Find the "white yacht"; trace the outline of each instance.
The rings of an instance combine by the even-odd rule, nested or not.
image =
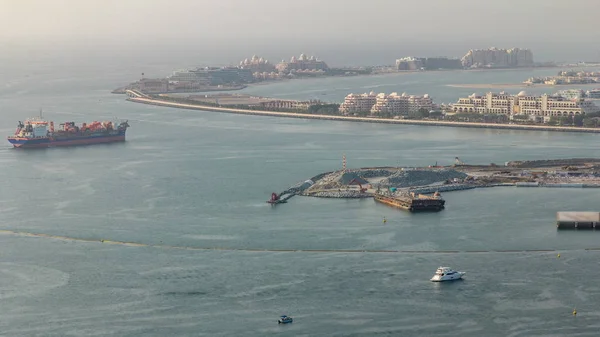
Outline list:
[[[434,276],[431,279],[432,282],[436,282],[449,281],[461,279],[465,273],[466,272],[463,272],[455,271],[448,267],[439,267],[436,271]]]

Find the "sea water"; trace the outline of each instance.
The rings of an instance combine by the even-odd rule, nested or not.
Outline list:
[[[152,69],[159,74],[178,65],[140,60],[128,63],[110,59],[64,61],[31,57],[3,60],[0,88],[0,131],[6,135],[13,134],[17,121],[38,114],[40,107],[48,120],[86,122],[117,117],[130,120],[126,143],[33,151],[13,150],[8,142],[0,147],[1,178],[0,201],[0,332],[7,336],[268,336],[371,336],[375,335],[502,336],[597,335],[600,298],[598,252],[584,249],[600,247],[596,232],[556,232],[556,211],[598,211],[597,189],[525,189],[502,187],[445,193],[446,210],[431,214],[411,214],[366,200],[339,200],[296,197],[274,208],[265,202],[271,195],[319,173],[340,168],[345,154],[348,167],[448,165],[457,157],[467,164],[487,164],[518,160],[599,156],[598,135],[588,134],[371,124],[247,116],[163,108],[132,103],[109,91],[135,79],[136,73]],[[513,83],[556,70],[449,72],[290,81],[278,84],[250,87],[243,92],[283,98],[341,101],[347,93],[370,91],[429,93],[437,101],[449,102],[477,90],[446,86],[463,83]],[[467,272],[464,280],[445,285],[428,282],[438,266],[443,265]],[[295,318],[293,324],[277,325],[277,317],[283,313]]]

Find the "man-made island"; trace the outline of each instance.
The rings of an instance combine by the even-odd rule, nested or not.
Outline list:
[[[569,159],[522,161],[507,162],[503,165],[469,165],[464,163],[457,157],[453,166],[446,166],[412,167],[372,167],[356,169],[345,169],[323,173],[295,185],[280,193],[273,193],[268,203],[275,205],[286,202],[296,195],[325,198],[371,198],[384,205],[413,212],[422,211],[440,211],[446,208],[446,202],[439,192],[444,192],[501,186],[552,188],[600,188],[600,159],[583,158]],[[556,225],[557,229],[600,229],[600,212],[564,212],[558,211]]]
[[[266,81],[274,81],[306,78],[340,76],[356,76],[425,71],[454,70],[500,69],[543,67],[555,67],[554,63],[534,63],[532,52],[528,49],[513,48],[509,49],[470,49],[462,58],[436,57],[405,57],[396,60],[394,65],[331,67],[324,61],[314,56],[308,56],[303,53],[277,63],[272,63],[268,60],[257,55],[245,59],[236,64],[232,64],[225,66],[208,66],[174,71],[171,75],[164,78],[147,78],[143,72],[141,79],[112,91],[122,95],[128,89],[156,94],[163,93],[202,92],[236,90],[242,89],[249,85]]]
[[[587,84],[595,84],[600,83],[600,72],[590,72],[569,70],[567,71],[559,71],[557,76],[539,77],[534,77],[530,78],[523,82],[523,83],[528,85],[533,84],[560,85]]]
[[[433,165],[426,167],[370,167],[355,169],[344,169],[320,174],[297,184],[279,193],[275,193],[272,199],[285,201],[295,195],[326,198],[370,198],[377,194],[398,195],[407,194],[422,195],[444,192],[500,186],[560,188],[600,188],[600,159],[586,158],[522,161],[512,161],[501,164],[475,165],[464,163],[457,157],[454,165],[444,166]]]
[[[466,98],[460,98],[456,104],[437,107],[428,95],[386,94],[367,93],[358,95],[350,94],[342,104],[313,101],[280,100],[244,95],[190,95],[186,97],[166,94],[151,95],[135,90],[127,90],[128,100],[134,102],[169,107],[242,114],[282,117],[379,123],[503,129],[600,133],[600,113],[598,108],[592,103],[583,99],[573,100],[546,95],[538,96],[530,96],[524,92],[514,95],[489,93],[484,96],[472,95]]]
[[[334,76],[349,76],[366,75],[378,72],[387,72],[386,67],[330,67],[323,61],[315,57],[302,54],[297,57],[293,55],[289,61],[283,60],[279,63],[275,64],[256,55],[249,59],[242,60],[239,65],[198,67],[193,69],[186,69],[174,71],[171,75],[165,78],[146,78],[143,73],[141,79],[126,86],[114,90],[113,93],[123,93],[127,90],[138,90],[143,92],[156,94],[163,93],[202,92],[235,90],[240,90],[251,84],[267,81]]]

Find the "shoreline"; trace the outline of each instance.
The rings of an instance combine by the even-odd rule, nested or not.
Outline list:
[[[317,115],[305,113],[278,112],[272,111],[240,109],[234,108],[217,107],[199,104],[194,104],[180,103],[140,97],[128,97],[127,100],[132,102],[166,107],[227,113],[262,116],[325,120],[340,121],[371,123],[396,124],[431,126],[459,127],[468,128],[495,129],[537,131],[568,132],[589,133],[600,133],[600,128],[571,127],[567,126],[560,127],[554,126],[532,125],[506,124],[481,123],[475,122],[463,122],[416,120],[392,119],[361,117],[340,116],[328,115]]]
[[[284,78],[267,80],[244,84],[242,88],[211,89],[198,91],[177,91],[161,93],[153,93],[156,94],[189,93],[197,93],[221,91],[233,91],[242,90],[249,87],[264,85],[275,84],[281,82],[286,82],[292,80],[322,79],[327,78],[352,77],[371,77],[401,75],[419,73],[431,73],[454,72],[475,72],[500,71],[521,70],[525,69],[529,70],[534,69],[547,69],[560,68],[561,66],[534,66],[530,67],[500,68],[485,68],[463,69],[443,69],[421,70],[393,71],[375,71],[365,74],[343,75],[332,75],[328,76],[324,75],[318,76],[313,76],[290,78]],[[124,94],[129,85],[113,89],[110,93],[117,94]],[[449,87],[463,87],[463,85],[459,84],[458,85],[450,84]],[[465,88],[472,87],[468,83]],[[510,86],[514,86],[517,84],[507,84]],[[481,84],[472,84],[475,86],[479,86]],[[495,86],[499,84],[491,84]],[[487,86],[483,88],[489,88]]]
[[[247,85],[239,85],[241,86],[229,87],[225,87],[221,88],[213,87],[206,88],[199,91],[191,90],[193,91],[187,90],[178,90],[166,92],[150,93],[153,94],[177,94],[186,93],[190,94],[195,93],[214,92],[218,92],[237,91],[242,90],[248,87]],[[126,90],[133,90],[128,86],[124,86],[111,91],[112,94],[126,94]],[[132,89],[137,90],[139,89]]]
[[[600,85],[599,83],[573,84],[553,84],[537,83],[533,84],[519,83],[491,83],[489,84],[446,84],[447,87],[459,88],[474,89],[493,89],[516,88],[549,88],[570,87],[577,86],[581,87],[584,86],[588,86],[592,87]]]
[[[572,158],[568,159],[559,159],[524,161],[511,161],[502,166],[493,164],[485,165],[469,165],[459,162],[453,165],[420,167],[406,167],[396,166],[368,167],[345,169],[322,173],[289,188],[277,195],[283,200],[287,200],[296,195],[308,197],[353,199],[358,198],[369,198],[379,193],[381,189],[392,193],[398,192],[421,194],[425,195],[440,192],[462,191],[480,188],[503,187],[532,188],[600,188],[600,178],[588,175],[594,171],[594,167],[600,163],[600,159],[587,158]],[[571,175],[559,172],[566,166],[571,166],[586,175]],[[414,172],[420,172],[417,176],[410,174]],[[353,183],[359,179],[359,184]],[[533,175],[532,171],[538,172]]]

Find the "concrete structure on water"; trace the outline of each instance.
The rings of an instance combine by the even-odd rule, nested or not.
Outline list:
[[[600,212],[557,212],[557,229],[600,229]]]

